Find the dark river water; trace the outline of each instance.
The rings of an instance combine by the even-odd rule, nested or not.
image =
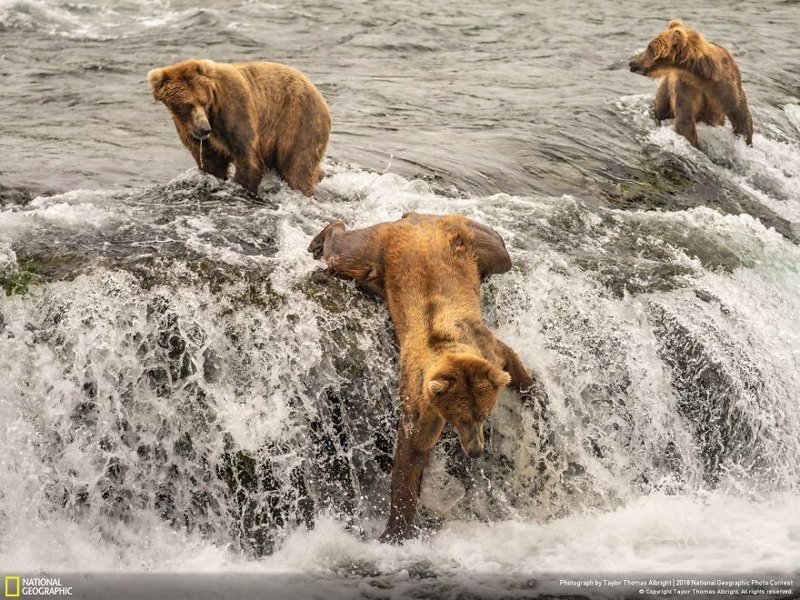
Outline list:
[[[800,563],[800,161],[799,2],[388,2],[76,2],[0,0],[0,276],[5,290],[0,306],[0,565],[18,570],[296,573],[323,596],[334,583],[369,598],[378,589],[441,596],[485,575],[486,590],[519,590],[520,578],[565,572],[762,571],[792,573]],[[464,214],[497,228],[508,244],[515,268],[484,286],[485,319],[538,376],[551,418],[545,423],[508,392],[492,417],[489,452],[475,464],[463,460],[451,434],[436,449],[423,489],[425,535],[401,547],[385,547],[375,542],[385,518],[397,408],[397,351],[384,305],[341,282],[327,279],[305,250],[311,237],[334,217],[357,227],[397,218],[406,210]],[[145,77],[149,69],[192,57],[283,62],[304,70],[326,96],[334,120],[324,180],[311,200],[268,178],[257,197],[198,172],[177,137],[166,109],[152,100]],[[650,116],[656,82],[630,73],[626,63],[673,18],[681,18],[733,52],[740,66],[754,121],[754,144],[749,148],[726,127],[699,127],[699,151]]]

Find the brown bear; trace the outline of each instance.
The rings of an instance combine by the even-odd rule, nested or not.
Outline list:
[[[746,143],[752,145],[753,127],[745,93],[743,89],[739,70],[730,52],[718,44],[707,42],[700,33],[687,27],[680,20],[673,20],[668,24],[668,29],[654,38],[645,50],[632,59],[629,66],[632,72],[655,78],[663,77],[656,95],[654,111],[657,121],[674,118],[676,131],[697,148],[698,144],[695,122],[703,122],[710,125],[723,125],[726,115],[731,122],[734,133],[745,137]]]
[[[227,64],[204,60],[190,60],[149,71],[148,78],[154,98],[164,103],[170,111],[180,138],[191,153],[200,169],[226,180],[230,163],[235,165],[234,181],[255,193],[266,170],[274,169],[292,188],[311,197],[321,177],[320,165],[329,139],[331,120],[327,105],[321,94],[308,78],[296,69],[280,64],[261,62]]]
[[[447,422],[457,431],[462,451],[472,459],[480,456],[484,448],[483,425],[494,407],[501,390],[508,385],[526,393],[534,383],[514,351],[496,337],[483,323],[480,305],[480,285],[483,278],[510,270],[511,262],[502,239],[493,229],[458,215],[440,216],[407,213],[398,221],[347,232],[341,220],[330,223],[312,241],[308,249],[316,259],[323,258],[333,273],[359,282],[385,298],[400,346],[401,379],[400,384],[401,416],[391,481],[390,519],[380,540],[394,542],[410,538],[415,530],[415,518],[422,477],[429,455]]]

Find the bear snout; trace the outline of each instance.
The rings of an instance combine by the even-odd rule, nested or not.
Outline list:
[[[205,139],[209,137],[212,131],[210,124],[206,123],[195,127],[192,133],[193,136],[198,139]]]
[[[466,453],[469,458],[474,460],[480,458],[483,452],[483,445],[474,445],[469,448]]]
[[[483,430],[482,423],[474,423],[458,428],[458,434],[462,449],[465,455],[472,459],[477,459],[482,455],[484,448]]]

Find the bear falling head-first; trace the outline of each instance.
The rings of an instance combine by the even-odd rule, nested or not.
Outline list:
[[[226,179],[231,161],[235,168],[235,181],[251,191],[256,192],[266,169],[275,170],[291,188],[312,196],[321,176],[320,164],[324,156],[331,128],[331,120],[326,102],[311,81],[296,69],[275,63],[257,62],[228,64],[204,60],[190,60],[149,71],[148,78],[154,98],[164,103],[171,112],[179,137],[192,154],[199,168],[222,179]]]
[[[718,44],[707,42],[699,32],[685,26],[680,20],[674,20],[669,23],[667,30],[659,34],[650,42],[645,50],[632,59],[629,66],[632,72],[655,78],[663,78],[657,91],[654,109],[656,120],[674,119],[676,131],[688,139],[692,145],[698,146],[695,122],[703,122],[709,125],[722,125],[727,117],[731,122],[734,133],[744,137],[748,145],[752,145],[753,127],[745,93],[743,89],[739,70],[730,52]]]
[[[330,224],[312,240],[309,250],[317,259],[323,257],[332,273],[358,282],[385,298],[400,347],[401,381],[401,416],[391,482],[391,509],[382,541],[399,541],[414,535],[416,511],[423,472],[430,452],[448,423],[456,430],[463,452],[472,459],[480,456],[484,449],[483,426],[497,402],[500,391],[508,385],[528,391],[534,383],[513,350],[496,338],[483,322],[480,305],[480,287],[482,279],[511,269],[511,261],[501,237],[490,228],[458,215],[437,216],[408,213],[401,220],[347,232],[341,220]]]

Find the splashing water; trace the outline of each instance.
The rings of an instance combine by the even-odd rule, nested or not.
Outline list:
[[[2,561],[25,569],[44,562],[61,568],[268,569],[356,575],[391,574],[425,563],[432,573],[495,572],[508,575],[557,569],[689,569],[784,568],[800,556],[800,526],[794,510],[800,479],[800,421],[796,315],[800,313],[800,250],[748,216],[726,216],[705,208],[670,213],[632,212],[593,207],[573,198],[446,198],[422,182],[330,164],[314,204],[284,187],[257,207],[240,198],[236,185],[192,176],[149,191],[53,196],[2,213],[6,278],[32,260],[41,283],[2,302],[3,427]],[[483,288],[487,320],[542,380],[552,417],[549,429],[512,394],[504,394],[491,420],[486,459],[476,464],[464,459],[451,433],[436,448],[424,484],[423,517],[431,532],[401,548],[378,548],[376,539],[385,517],[396,416],[397,353],[385,307],[344,282],[323,277],[305,249],[311,236],[333,217],[357,227],[397,217],[407,210],[460,213],[494,226],[505,238],[516,267]],[[748,544],[746,530],[760,522],[763,545]],[[486,541],[478,552],[463,553],[475,535]],[[106,215],[89,223],[75,216],[86,210]]]

